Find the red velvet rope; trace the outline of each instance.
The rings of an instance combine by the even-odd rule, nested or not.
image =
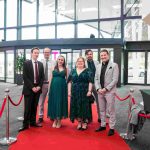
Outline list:
[[[132,98],[131,101],[132,99],[132,104],[136,104],[135,100],[132,96]]]
[[[143,114],[139,114],[139,116],[146,118],[150,118],[150,115]]]
[[[121,98],[115,93],[116,98],[120,101],[124,101],[128,99],[130,96],[130,94],[125,97],[126,98]]]
[[[4,98],[2,106],[0,110],[0,119],[2,115],[6,104],[7,99],[5,98]]]
[[[9,99],[12,105],[17,106],[20,104],[23,98],[23,95],[21,96],[18,103],[17,104],[13,102],[9,95],[8,94],[8,99]]]

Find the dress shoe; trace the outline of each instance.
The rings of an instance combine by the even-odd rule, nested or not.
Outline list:
[[[108,133],[108,136],[110,136],[114,135],[114,129],[110,129]]]
[[[30,124],[31,127],[42,127],[42,124],[38,123],[34,123],[36,124]]]
[[[39,118],[38,121],[38,123],[42,123],[43,122],[43,118]]]
[[[101,131],[106,130],[106,127],[102,127],[100,126],[99,128],[94,131],[97,132]]]
[[[23,127],[18,130],[18,132],[19,132],[29,129],[28,125],[27,127]]]

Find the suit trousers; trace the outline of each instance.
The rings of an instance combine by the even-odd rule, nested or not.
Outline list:
[[[44,104],[48,91],[48,83],[44,83],[42,87],[42,92],[40,96],[39,103],[39,118],[43,118],[44,114]]]
[[[24,105],[25,103],[24,110],[24,117],[23,126],[26,127],[27,127],[31,124],[35,124],[36,122],[36,117],[37,107],[39,99],[40,93],[33,93],[33,92],[29,95],[24,95]]]
[[[104,95],[100,94],[98,94],[99,106],[100,110],[101,126],[104,127],[106,126],[106,116],[107,110],[110,116],[109,121],[109,125],[110,129],[114,129],[115,123],[116,123],[115,108],[115,93],[106,92]]]
[[[93,90],[92,91],[95,98],[97,109],[98,119],[100,119],[100,111],[99,104],[97,90],[96,92],[95,86],[93,86]]]

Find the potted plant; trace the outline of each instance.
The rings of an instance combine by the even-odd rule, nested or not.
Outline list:
[[[18,85],[22,85],[23,83],[23,64],[25,60],[25,58],[24,54],[20,53],[21,54],[17,56],[16,61],[16,84]]]

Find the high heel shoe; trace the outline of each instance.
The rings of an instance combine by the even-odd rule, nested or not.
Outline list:
[[[60,128],[61,126],[61,120],[58,120],[56,127],[56,128]]]
[[[88,126],[87,127],[87,122],[84,122],[82,125],[82,130],[87,130]]]
[[[82,128],[82,124],[80,120],[78,123],[77,130],[81,130]]]
[[[53,128],[56,128],[57,124],[57,120],[54,120],[53,124],[52,125]]]

